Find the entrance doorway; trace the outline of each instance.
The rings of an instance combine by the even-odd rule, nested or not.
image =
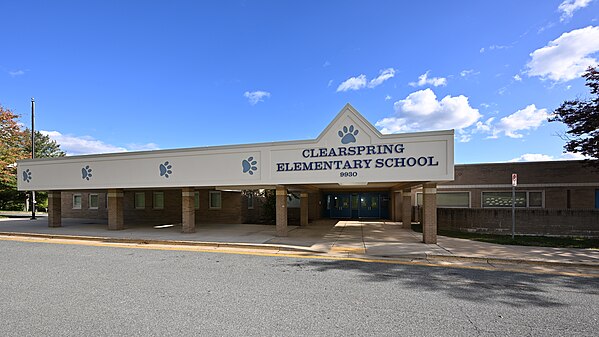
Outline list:
[[[350,192],[348,193],[329,193],[325,194],[326,205],[324,212],[324,217],[335,218],[350,218],[354,219],[365,218],[388,218],[388,212],[389,198],[387,193],[379,192]]]

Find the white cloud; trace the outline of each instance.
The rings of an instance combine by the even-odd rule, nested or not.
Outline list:
[[[16,70],[12,71],[8,71],[8,74],[12,77],[20,76],[25,74],[25,71],[23,70]]]
[[[516,81],[522,81],[522,79],[520,75],[518,74],[517,74],[513,76],[513,79]]]
[[[362,74],[357,77],[352,77],[341,83],[338,87],[336,91],[339,92],[344,92],[350,90],[357,90],[361,89],[365,87],[367,82],[366,75]]]
[[[58,143],[63,151],[69,155],[97,154],[102,153],[108,153],[134,151],[149,150],[153,150],[158,149],[158,145],[153,143],[143,144],[129,144],[127,148],[108,144],[89,136],[83,136],[65,135],[57,131],[46,131],[42,130],[41,133],[47,135]]]
[[[553,156],[544,154],[532,153],[527,153],[520,156],[512,159],[507,162],[520,162],[543,161],[567,160],[582,160],[586,158],[586,157],[580,154],[576,153],[567,152],[558,157]]]
[[[255,91],[251,92],[247,91],[244,93],[244,97],[248,98],[248,100],[251,105],[255,105],[259,102],[264,101],[264,98],[269,98],[271,94],[269,92],[263,91]]]
[[[379,76],[371,80],[368,84],[368,88],[373,88],[381,84],[385,81],[389,79],[394,77],[395,73],[395,71],[392,67],[387,69],[381,70]]]
[[[439,101],[433,91],[429,88],[409,94],[405,99],[394,102],[394,108],[396,116],[382,119],[376,122],[376,126],[381,129],[381,133],[389,133],[424,130],[453,129],[451,128],[460,129],[466,128],[474,124],[481,116],[477,109],[473,108],[469,105],[468,98],[462,95],[453,97],[448,95]]]
[[[386,101],[390,100],[393,98],[389,95],[386,95],[385,100]]]
[[[523,109],[519,110],[508,116],[501,118],[492,128],[492,138],[496,138],[501,133],[502,133],[511,138],[521,138],[524,136],[518,131],[533,130],[538,128],[542,123],[546,121],[551,114],[545,109],[538,109],[533,103]],[[492,123],[488,123],[489,127]]]
[[[440,86],[445,86],[447,83],[447,79],[442,77],[436,77],[428,78],[428,75],[430,71],[427,71],[427,72],[419,76],[419,78],[417,82],[410,82],[409,85],[414,87],[419,86],[431,85],[435,87]]]
[[[470,70],[463,70],[460,72],[460,76],[465,78],[470,76],[477,75],[481,72],[476,72],[472,69],[468,69]]]
[[[332,79],[330,80],[329,81],[327,85],[327,87],[329,87],[333,84],[333,80]]]
[[[560,20],[562,22],[571,18],[572,18],[574,12],[581,8],[586,7],[593,0],[565,0],[558,6],[558,10],[562,13]]]
[[[590,66],[594,66],[599,62],[591,56],[599,50],[599,27],[591,26],[567,32],[551,42],[546,46],[536,50],[530,54],[531,58],[527,65],[528,68],[527,73],[529,77],[538,76],[542,79],[549,79],[555,81],[568,81],[577,78]]]
[[[374,88],[378,86],[387,80],[394,77],[396,71],[392,68],[387,68],[379,72],[379,76],[369,81],[367,80],[366,75],[362,74],[356,77],[351,77],[339,85],[336,91],[339,92],[344,92],[350,90],[358,90],[362,89],[366,87],[370,88]]]
[[[490,46],[486,48],[484,47],[480,48],[479,52],[482,53],[489,50],[496,50],[507,49],[513,47],[510,45],[498,45],[494,44],[496,45],[490,45]]]

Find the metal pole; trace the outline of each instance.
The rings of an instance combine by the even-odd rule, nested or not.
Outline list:
[[[31,98],[31,135],[32,151],[31,156],[33,160],[35,157],[35,138],[34,117],[34,111],[35,105],[34,98]],[[31,207],[32,214],[30,219],[32,220],[36,220],[35,211],[36,206],[35,191],[31,191]]]
[[[514,239],[515,233],[515,186],[512,186],[512,239]]]

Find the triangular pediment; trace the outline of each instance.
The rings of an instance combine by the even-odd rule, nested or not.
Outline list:
[[[317,138],[318,143],[329,146],[349,146],[357,144],[371,144],[375,139],[379,139],[383,137],[381,133],[365,118],[354,108],[348,102],[332,121]]]

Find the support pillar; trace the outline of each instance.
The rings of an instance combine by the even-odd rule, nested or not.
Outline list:
[[[300,225],[303,226],[307,226],[309,221],[309,199],[308,193],[304,192],[303,192],[301,193],[300,194]]]
[[[411,189],[405,189],[403,190],[402,191],[402,227],[405,228],[409,229],[411,228],[412,218],[412,208]]]
[[[437,244],[437,215],[436,192],[436,183],[424,183],[423,186],[423,219],[422,223],[423,235],[423,242],[429,244]]]
[[[182,188],[182,233],[195,233],[195,192],[193,188]]]
[[[122,189],[108,189],[108,230],[117,230],[124,229],[124,212],[123,214],[124,206],[124,193]]]
[[[61,191],[48,191],[48,227],[61,227]]]
[[[284,237],[288,235],[287,220],[287,189],[283,186],[277,186],[276,191],[276,235]]]

